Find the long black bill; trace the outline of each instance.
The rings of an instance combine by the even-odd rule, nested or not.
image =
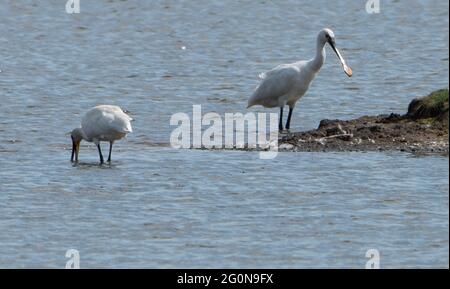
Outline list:
[[[72,147],[71,162],[78,162],[78,155],[80,147],[80,142],[78,142],[72,141],[73,145]]]
[[[345,73],[350,77],[352,76],[352,69],[349,67],[347,65],[344,59],[337,48],[335,47],[335,43],[330,39],[328,42],[338,57],[340,61],[342,66]]]
[[[71,162],[74,162],[74,158],[76,149],[76,145],[75,142],[71,142],[73,143],[72,150],[71,158]]]

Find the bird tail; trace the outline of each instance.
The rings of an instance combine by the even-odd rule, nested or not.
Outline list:
[[[128,122],[123,129],[123,132],[127,134],[128,133],[132,133],[133,131],[132,127],[130,122]]]

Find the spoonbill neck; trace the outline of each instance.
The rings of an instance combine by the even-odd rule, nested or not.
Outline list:
[[[81,140],[89,141],[89,139],[82,128],[81,127],[76,129],[76,133],[80,139]]]
[[[313,58],[311,62],[311,69],[317,72],[320,70],[323,65],[325,61],[326,57],[325,47],[324,47],[326,43],[319,39],[317,40],[316,49],[316,54],[314,58]]]

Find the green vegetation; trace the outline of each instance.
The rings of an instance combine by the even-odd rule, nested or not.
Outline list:
[[[424,98],[425,101],[427,106],[434,106],[442,104],[446,102],[449,102],[449,90],[447,89],[442,89],[431,93],[429,96]]]
[[[417,99],[415,99],[410,103],[407,116],[410,118],[414,119],[435,118],[436,120],[443,121],[448,123],[449,99],[449,89],[442,89],[437,91],[436,91],[425,97]]]

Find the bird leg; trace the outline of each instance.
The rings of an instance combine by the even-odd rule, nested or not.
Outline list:
[[[109,156],[107,162],[109,162],[110,164],[111,160],[111,155],[112,151],[113,143],[114,142],[110,141],[110,145]]]
[[[100,164],[103,164],[104,162],[103,156],[101,150],[100,143],[98,143],[97,146],[99,154],[100,160]]]
[[[293,107],[290,107],[289,110],[288,117],[285,128],[288,130],[290,129],[290,125],[293,109]]]
[[[283,122],[282,124],[283,116],[283,107],[280,107],[280,111],[279,124],[279,130],[280,132],[283,131]]]

